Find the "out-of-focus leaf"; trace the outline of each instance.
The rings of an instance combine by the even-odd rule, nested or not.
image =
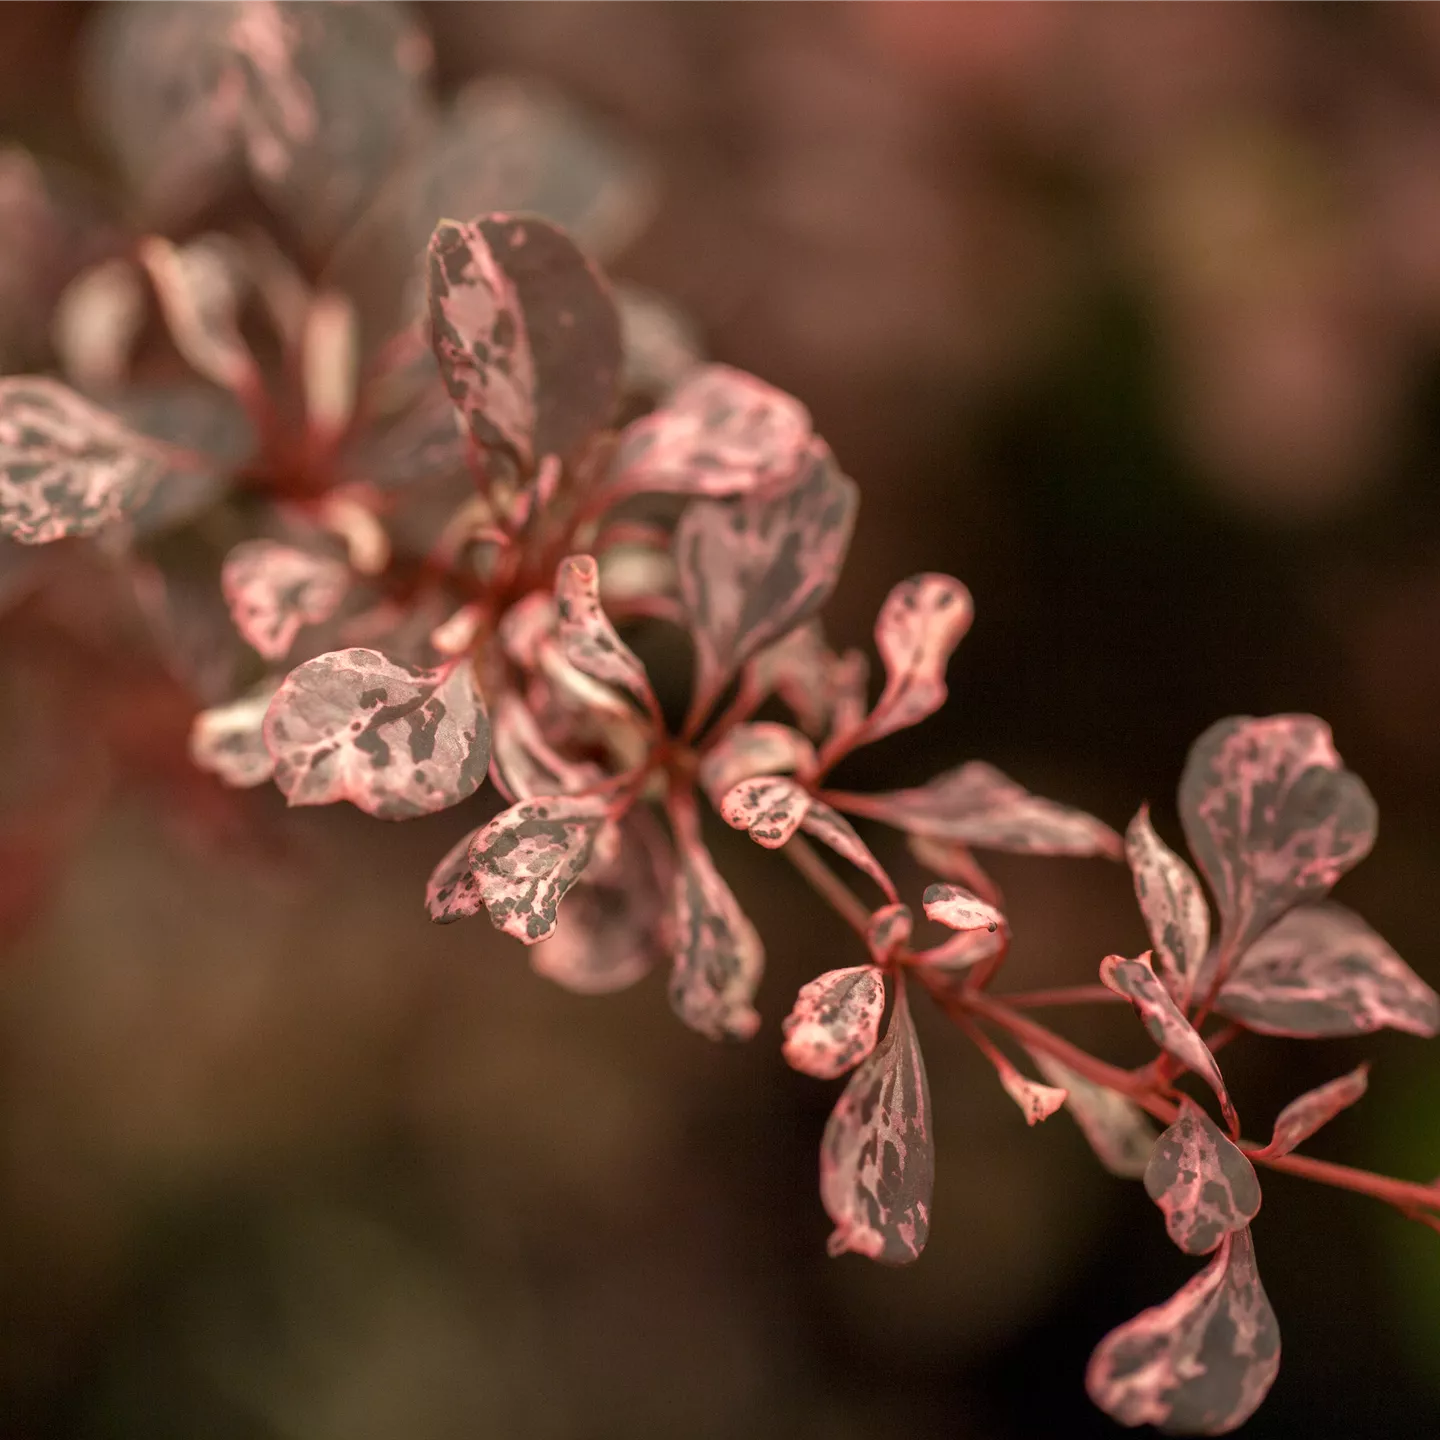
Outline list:
[[[62,291],[49,322],[51,339],[63,373],[85,393],[111,396],[122,387],[130,368],[133,350],[146,320],[148,298],[137,266],[128,258],[116,257],[83,271]]]
[[[883,891],[888,901],[895,903],[898,897],[893,881],[868,847],[846,820],[827,804],[812,797],[801,820],[801,828],[809,835],[819,840],[868,875]]]
[[[492,718],[492,762],[507,793],[514,800],[532,799],[542,795],[571,794],[593,787],[603,776],[594,764],[571,762],[560,756],[549,743],[528,707],[514,693],[503,694]]]
[[[766,774],[800,769],[815,758],[813,746],[797,730],[770,721],[735,725],[703,755],[699,769],[700,785],[718,810],[725,794],[742,780]]]
[[[1191,1255],[1206,1255],[1218,1247],[1228,1235],[1247,1226],[1260,1209],[1261,1197],[1260,1185],[1249,1160],[1189,1097],[1181,1096],[1179,1118],[1162,1133],[1154,1147],[1143,1177],[1147,1192],[1164,1213],[1168,1234],[1179,1248]]]
[[[1065,1104],[1103,1166],[1112,1173],[1128,1179],[1140,1178],[1145,1173],[1157,1134],[1155,1127],[1141,1107],[1118,1092],[1090,1081],[1052,1057],[1037,1050],[1030,1050],[1032,1058],[1048,1082],[1067,1091]]]
[[[1271,1141],[1265,1150],[1268,1155],[1281,1156],[1290,1153],[1343,1110],[1356,1103],[1367,1091],[1369,1065],[1363,1063],[1354,1070],[1307,1092],[1285,1106],[1276,1120]]]
[[[1197,878],[1183,860],[1165,845],[1150,823],[1148,807],[1142,806],[1126,831],[1126,850],[1138,901],[1150,935],[1162,980],[1179,1007],[1187,1010],[1191,999],[1191,983],[1200,968],[1209,946],[1210,920],[1207,903]]]
[[[242,262],[237,247],[223,235],[205,235],[179,248],[161,237],[151,236],[140,242],[139,257],[153,283],[168,330],[180,354],[198,374],[237,394],[256,388],[259,383],[256,363],[238,328],[243,290]]]
[[[823,1079],[834,1079],[856,1065],[875,1049],[885,1002],[884,973],[876,964],[829,971],[801,987],[791,1011],[782,1023],[784,1057],[795,1070]]]
[[[866,934],[866,941],[871,953],[877,964],[882,964],[889,960],[901,949],[908,944],[913,932],[913,916],[909,907],[900,903],[891,903],[872,913]]]
[[[639,286],[621,283],[614,290],[620,318],[623,355],[622,388],[624,395],[656,400],[677,386],[703,362],[704,350],[696,327],[680,309],[662,295]]]
[[[281,660],[289,651],[301,627],[319,624],[333,616],[350,586],[350,571],[342,561],[272,540],[258,539],[243,542],[229,551],[221,572],[222,589],[239,633],[266,660]]]
[[[273,776],[274,762],[264,743],[262,729],[266,711],[278,685],[277,681],[269,678],[253,691],[232,702],[205,710],[196,715],[189,738],[189,756],[199,768],[214,774],[232,788],[251,788],[267,781]]]

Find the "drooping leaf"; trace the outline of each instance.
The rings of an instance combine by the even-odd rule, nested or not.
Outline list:
[[[1260,1184],[1249,1160],[1191,1099],[1181,1096],[1179,1117],[1158,1138],[1143,1177],[1147,1192],[1164,1213],[1169,1236],[1180,1249],[1192,1255],[1208,1254],[1219,1246],[1228,1235],[1247,1226],[1261,1208]]]
[[[890,1022],[883,1040],[855,1072],[829,1118],[821,1145],[820,1184],[822,1201],[835,1227],[826,1247],[833,1256],[851,1250],[888,1264],[903,1264],[917,1259],[928,1239],[934,1175],[933,1143],[930,1132],[928,1080],[903,985],[898,985]]]
[[[1370,852],[1376,832],[1376,806],[1362,780],[1343,767],[1328,726],[1311,715],[1285,715],[1263,718],[1235,717],[1213,724],[1193,745],[1180,783],[1179,808],[1190,849],[1218,902],[1223,933],[1216,957],[1237,958],[1254,939],[1295,904],[1321,899],[1339,877]]]
[[[1100,965],[1100,979],[1110,989],[1131,1003],[1157,1045],[1207,1082],[1215,1092],[1233,1133],[1238,1133],[1239,1125],[1215,1058],[1199,1034],[1181,1012],[1154,972],[1148,954],[1135,959],[1127,959],[1114,955],[1105,958]]]
[[[794,780],[784,776],[759,776],[738,782],[721,800],[720,813],[727,823],[736,829],[748,831],[752,839],[767,849],[778,849],[788,841],[804,819],[810,804],[809,793]]]
[[[197,767],[216,775],[227,785],[236,788],[251,788],[267,781],[273,776],[274,762],[264,744],[262,726],[270,701],[278,687],[276,680],[267,680],[248,694],[232,702],[202,711],[194,718],[189,739],[189,755]]]
[[[1020,1109],[1028,1125],[1033,1126],[1048,1118],[1063,1106],[1067,1097],[1065,1089],[1042,1084],[1030,1079],[1011,1066],[998,1072],[1004,1088]]]
[[[1310,1038],[1362,1034],[1386,1027],[1429,1038],[1440,1032],[1440,997],[1356,914],[1331,902],[1292,910],[1248,948],[1222,987],[1214,1005],[1217,1012],[1257,1032]]]
[[[555,582],[556,634],[563,653],[571,665],[603,683],[624,689],[643,705],[654,711],[655,701],[644,665],[617,633],[601,605],[599,590],[599,568],[593,556],[575,555],[560,562]]]
[[[800,822],[801,829],[820,841],[873,879],[891,903],[897,902],[898,895],[892,879],[868,847],[846,820],[827,804],[812,797]]]
[[[859,1063],[875,1049],[885,1002],[884,972],[875,964],[828,971],[802,987],[788,1016],[781,1024],[785,1039],[781,1048],[787,1062],[798,1071],[822,1079],[834,1079]]]
[[[891,903],[872,913],[866,934],[866,940],[872,956],[877,964],[883,964],[909,943],[913,930],[913,916],[909,907],[899,903]]]
[[[531,946],[550,937],[556,929],[558,905],[590,863],[601,828],[609,817],[614,803],[602,794],[544,796],[518,803],[498,815],[473,836],[468,857],[482,898],[494,926]]]
[[[426,903],[430,918],[437,923],[446,924],[478,914],[483,906],[478,877],[470,859],[470,847],[481,831],[478,827],[461,837],[435,866],[427,882]]]
[[[828,451],[817,440],[804,461],[802,478],[780,497],[750,496],[727,500],[702,499],[690,503],[676,530],[675,549],[681,594],[687,610],[697,650],[697,688],[713,696],[745,660],[810,616],[824,604],[835,584],[849,544],[858,502],[855,484],[840,473]]]
[[[886,686],[863,728],[868,742],[917,723],[941,708],[948,696],[945,674],[951,654],[970,627],[974,611],[970,592],[961,582],[943,574],[921,574],[893,587],[881,609],[875,627],[875,640],[886,669]]]
[[[927,917],[958,931],[984,930],[993,934],[1004,924],[1004,917],[999,910],[958,886],[938,883],[928,886],[922,900]]]
[[[1191,1001],[1193,980],[1199,972],[1209,945],[1210,921],[1207,903],[1197,878],[1183,860],[1165,845],[1150,823],[1148,807],[1143,805],[1127,829],[1125,844],[1137,898],[1151,938],[1161,977],[1180,1009],[1187,1009]]]
[[[480,224],[443,221],[436,227],[428,248],[427,281],[432,341],[444,384],[476,444],[486,450],[500,449],[509,452],[524,470],[534,462],[538,396],[535,363],[518,294],[491,251]]]
[[[1119,857],[1124,851],[1119,835],[1089,814],[1034,796],[987,763],[971,762],[942,774],[921,787],[875,795],[830,794],[828,798],[842,810],[874,819],[921,837],[955,841],[979,848],[1034,854]]]
[[[240,332],[239,315],[244,288],[236,246],[224,236],[206,235],[178,248],[159,236],[149,236],[141,242],[137,253],[153,284],[169,333],[182,357],[200,375],[235,393],[259,383],[255,361]]]
[[[775,491],[793,480],[806,457],[813,432],[809,413],[799,401],[747,373],[724,365],[705,365],[690,375],[654,413],[633,422],[622,434],[615,462],[617,485],[628,494],[650,491],[721,498],[757,490]]]
[[[275,781],[290,805],[320,805],[345,799],[380,819],[404,819],[449,808],[475,792],[486,777],[489,753],[489,724],[468,662],[451,662],[431,671],[399,665],[371,650],[353,649],[320,655],[290,673],[272,701],[264,722],[265,744],[276,762]]]
[[[69,536],[90,536],[140,506],[170,468],[160,448],[57,382],[40,377],[0,378],[0,531],[23,544],[44,544]]]
[[[224,561],[221,577],[222,588],[235,625],[242,636],[264,659],[279,660],[287,654],[302,626],[320,624],[334,614],[349,587],[350,573],[344,562],[275,541],[259,539],[242,542],[231,550]]]
[[[1130,1179],[1140,1178],[1145,1173],[1157,1134],[1155,1127],[1141,1107],[1119,1092],[1092,1082],[1054,1058],[1037,1050],[1030,1050],[1031,1057],[1047,1080],[1067,1093],[1065,1104],[1102,1165],[1113,1174]]]
[[[1269,1391],[1280,1366],[1279,1326],[1259,1278],[1249,1229],[1228,1236],[1213,1260],[1165,1303],[1145,1311],[1108,1334],[1092,1355],[1085,1379],[1093,1403],[1122,1425],[1133,1426],[1150,1423],[1171,1434],[1222,1435],[1236,1429],[1254,1413]]]
[[[1356,1103],[1365,1094],[1368,1084],[1368,1064],[1363,1063],[1354,1070],[1307,1092],[1285,1106],[1276,1120],[1271,1141],[1264,1151],[1268,1156],[1281,1156],[1290,1153],[1343,1110]]]
[[[700,785],[717,809],[727,792],[742,780],[761,775],[801,769],[815,759],[814,747],[794,728],[771,722],[758,722],[733,726],[702,755],[698,773]]]

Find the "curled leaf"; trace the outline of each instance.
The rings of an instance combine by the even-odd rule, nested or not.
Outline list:
[[[571,794],[593,787],[601,777],[600,769],[592,764],[568,761],[558,754],[547,740],[529,708],[514,693],[503,694],[492,720],[491,762],[505,791],[515,800],[532,799],[540,795]]]
[[[973,931],[980,930],[995,933],[1005,921],[999,910],[958,886],[937,883],[927,887],[922,900],[927,917],[958,931]]]
[[[266,660],[279,660],[288,653],[301,627],[321,623],[335,614],[349,587],[349,569],[338,560],[274,541],[261,539],[242,542],[229,552],[222,567],[221,586],[233,619],[241,636]]]
[[[1209,947],[1210,913],[1198,880],[1185,862],[1164,844],[1150,822],[1148,808],[1143,805],[1127,829],[1125,844],[1136,895],[1150,935],[1161,978],[1179,1007],[1186,1010],[1192,997],[1191,986]]]
[[[785,1038],[781,1051],[794,1069],[821,1079],[834,1079],[856,1065],[875,1049],[885,1002],[884,972],[875,964],[829,971],[801,987],[790,1013],[781,1024]]]
[[[1356,1103],[1367,1091],[1369,1065],[1363,1063],[1354,1070],[1307,1092],[1285,1106],[1276,1120],[1271,1141],[1264,1151],[1269,1156],[1282,1156],[1290,1153],[1343,1110]]]
[[[272,778],[274,762],[263,742],[262,725],[270,701],[278,684],[270,679],[240,699],[199,712],[192,723],[189,740],[189,754],[196,766],[219,777],[226,785],[236,788],[251,788]]]
[[[1279,1369],[1280,1341],[1277,1321],[1259,1278],[1249,1229],[1229,1235],[1212,1262],[1162,1305],[1149,1309],[1109,1333],[1092,1354],[1086,1377],[1087,1390],[1095,1404],[1122,1425],[1133,1426],[1149,1423],[1173,1434],[1220,1435],[1235,1429],[1253,1414],[1267,1394]]]
[[[1440,1033],[1440,999],[1360,916],[1336,904],[1326,903],[1293,909],[1251,945],[1224,983],[1215,1002],[1215,1011],[1260,1033],[1310,1038],[1362,1034],[1386,1027],[1428,1038]]]
[[[275,781],[290,805],[319,805],[345,800],[382,819],[404,819],[449,808],[475,792],[485,778],[489,755],[489,724],[468,662],[451,662],[431,671],[399,665],[372,650],[352,649],[317,656],[290,673],[273,698],[264,722],[265,744],[275,760]]]
[[[179,248],[158,235],[141,240],[137,253],[155,288],[168,329],[178,351],[196,372],[227,390],[240,392],[258,382],[255,361],[240,332],[239,313],[242,296],[242,280],[234,245],[221,235],[206,235]]]
[[[625,690],[652,711],[655,701],[644,666],[618,634],[601,606],[599,591],[599,569],[593,556],[575,555],[560,562],[555,584],[556,634],[563,653],[571,665],[596,680]]]
[[[898,988],[886,1037],[855,1072],[829,1118],[821,1145],[820,1186],[822,1200],[835,1228],[826,1247],[833,1256],[850,1250],[888,1264],[903,1264],[917,1259],[928,1238],[934,1175],[933,1143],[930,1133],[928,1082],[903,983]]]
[[[1061,1087],[1043,1084],[1027,1077],[997,1048],[987,1043],[982,1047],[993,1065],[1005,1091],[1020,1109],[1028,1126],[1033,1126],[1048,1118],[1063,1106],[1067,1099],[1067,1091]]]
[[[867,945],[877,964],[882,964],[891,958],[908,943],[913,932],[913,916],[908,906],[898,903],[891,903],[872,913],[866,934]]]
[[[1050,1083],[1066,1091],[1065,1105],[1103,1166],[1112,1173],[1125,1178],[1140,1178],[1146,1171],[1156,1138],[1155,1127],[1143,1109],[1127,1097],[1112,1089],[1094,1083],[1043,1052],[1032,1050],[1030,1054],[1040,1071]]]
[[[470,847],[480,832],[479,828],[469,832],[457,841],[434,868],[427,883],[426,904],[430,918],[437,923],[446,924],[477,914],[483,905],[478,879],[470,858]]]
[[[771,722],[758,722],[733,726],[702,757],[698,773],[700,785],[717,809],[727,792],[742,780],[771,773],[799,770],[815,760],[815,749],[804,736],[790,727]]]
[[[804,819],[810,803],[809,793],[794,780],[783,776],[759,776],[738,782],[721,800],[720,812],[725,821],[734,828],[747,831],[757,843],[768,849],[778,849],[788,841]]]
[[[892,904],[899,900],[893,881],[868,847],[846,820],[828,805],[812,797],[800,822],[802,830],[820,841],[873,879]]]
[[[1189,1097],[1181,1097],[1179,1117],[1158,1138],[1144,1173],[1145,1190],[1165,1214],[1167,1231],[1176,1245],[1190,1255],[1204,1255],[1216,1249],[1228,1235],[1247,1226],[1258,1212],[1262,1201],[1259,1183],[1250,1161]]]

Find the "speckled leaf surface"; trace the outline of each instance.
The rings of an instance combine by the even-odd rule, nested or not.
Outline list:
[[[641,661],[622,640],[601,605],[599,589],[599,567],[591,555],[574,555],[562,561],[557,571],[555,586],[556,637],[568,663],[592,678],[624,690],[649,709],[655,703],[646,671]]]
[[[692,373],[655,412],[631,423],[622,434],[615,462],[617,484],[627,492],[653,491],[711,497],[731,496],[753,490],[776,490],[795,480],[813,435],[809,412],[798,400],[743,371],[717,364],[704,366]]]
[[[1006,1092],[1020,1109],[1028,1126],[1033,1126],[1047,1119],[1062,1107],[1068,1098],[1065,1088],[1039,1083],[1026,1076],[1007,1061],[997,1067],[997,1073]]]
[[[883,964],[909,944],[913,931],[913,915],[909,907],[901,903],[892,903],[878,909],[871,915],[866,934],[866,943],[876,964]]]
[[[481,830],[478,826],[455,843],[434,868],[427,883],[426,906],[431,919],[437,923],[446,924],[478,914],[483,907],[478,878],[470,860],[470,846]]]
[[[1283,715],[1265,718],[1235,717],[1215,723],[1193,744],[1179,787],[1179,808],[1190,850],[1215,895],[1222,920],[1220,953],[1233,959],[1294,904],[1320,899],[1341,875],[1366,856],[1374,842],[1377,819],[1375,804],[1363,782],[1343,767],[1328,726],[1311,715]]]
[[[90,536],[140,506],[170,468],[162,451],[114,417],[53,380],[29,376],[0,379],[0,532],[24,544],[45,544],[69,536]]]
[[[1066,1091],[1065,1107],[1071,1114],[1102,1165],[1113,1174],[1130,1179],[1141,1178],[1145,1173],[1157,1134],[1155,1126],[1141,1107],[1115,1090],[1095,1084],[1052,1057],[1033,1049],[1030,1054],[1041,1074],[1052,1084]]]
[[[791,727],[772,722],[757,722],[733,726],[702,755],[698,775],[700,785],[717,809],[727,792],[740,781],[764,774],[798,770],[815,760],[815,749],[805,737]]]
[[[788,1063],[798,1071],[822,1079],[834,1079],[854,1067],[875,1049],[885,1004],[884,973],[877,965],[865,965],[826,972],[802,987],[788,1016],[782,1023],[784,1037],[782,1052]]]
[[[959,886],[946,883],[936,883],[927,887],[922,900],[927,917],[958,931],[983,930],[994,934],[1004,922],[1004,916],[998,909]]]
[[[260,539],[242,542],[227,554],[221,573],[222,589],[238,632],[264,659],[278,660],[286,656],[302,626],[319,624],[333,616],[349,588],[350,572],[344,562],[275,541]]]
[[[1216,1249],[1228,1235],[1245,1227],[1259,1211],[1261,1200],[1260,1185],[1249,1160],[1190,1098],[1181,1096],[1179,1117],[1158,1138],[1144,1172],[1145,1189],[1164,1214],[1168,1233],[1177,1246],[1190,1255],[1204,1255]]]
[[[855,1072],[830,1115],[821,1145],[820,1186],[822,1200],[835,1228],[827,1243],[832,1256],[851,1250],[884,1263],[903,1264],[917,1259],[928,1239],[934,1177],[928,1082],[904,987],[900,985],[884,1039]]]
[[[1210,924],[1209,909],[1198,880],[1187,864],[1161,840],[1150,821],[1148,807],[1142,806],[1126,831],[1125,846],[1136,894],[1150,936],[1158,972],[1180,1009],[1189,1008],[1192,981],[1199,972],[1209,946]]]
[[[197,767],[215,775],[225,784],[233,788],[251,788],[267,781],[273,776],[274,762],[263,742],[262,724],[278,683],[270,679],[240,699],[199,712],[193,721],[189,738],[189,755]]]
[[[405,819],[446,809],[473,794],[485,778],[489,755],[489,726],[482,700],[467,662],[452,662],[431,671],[400,665],[369,649],[351,649],[317,656],[290,673],[272,701],[264,722],[265,743],[275,761],[275,781],[290,805],[320,805],[345,799],[380,819]]]
[[[1307,1092],[1285,1106],[1276,1120],[1271,1140],[1266,1149],[1267,1155],[1280,1156],[1290,1153],[1342,1111],[1362,1098],[1368,1086],[1368,1064],[1362,1064],[1354,1070]]]
[[[1238,1428],[1254,1413],[1269,1391],[1280,1366],[1279,1326],[1259,1278],[1249,1229],[1230,1236],[1210,1264],[1165,1303],[1145,1311],[1108,1334],[1091,1356],[1085,1384],[1094,1403],[1123,1426],[1150,1424],[1172,1434],[1221,1435]]]
[[[727,824],[736,829],[748,831],[752,839],[765,848],[777,849],[785,845],[802,822],[810,805],[809,793],[791,778],[783,776],[758,776],[738,782],[723,798],[719,810]]]
[[[1260,1033],[1312,1038],[1361,1034],[1388,1027],[1430,1039],[1440,1030],[1440,997],[1356,914],[1331,902],[1292,910],[1247,949],[1223,986],[1214,1004],[1217,1012]]]
[[[820,841],[873,879],[891,903],[897,902],[898,897],[893,881],[873,853],[843,816],[823,802],[811,798],[800,823],[805,833]]]
[[[687,508],[676,530],[675,547],[679,583],[697,649],[697,686],[702,693],[715,693],[745,660],[807,618],[824,604],[834,587],[849,546],[858,500],[857,486],[840,473],[828,451],[812,449],[806,459],[803,477],[780,497],[749,496],[730,500],[696,500]]]

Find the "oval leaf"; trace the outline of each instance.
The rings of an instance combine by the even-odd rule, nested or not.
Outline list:
[[[1362,1098],[1368,1086],[1368,1064],[1362,1064],[1353,1071],[1307,1092],[1286,1106],[1276,1119],[1272,1139],[1264,1153],[1270,1156],[1282,1156],[1290,1153],[1342,1111]]]
[[[653,712],[657,707],[644,666],[620,637],[601,606],[599,591],[599,568],[593,556],[577,555],[561,561],[555,582],[556,634],[562,650],[570,664],[596,680],[625,690]]]
[[[808,792],[794,780],[781,776],[761,776],[738,782],[721,801],[720,812],[725,821],[734,828],[748,831],[752,839],[765,848],[778,849],[788,841],[804,819],[810,800]]]
[[[240,543],[229,552],[222,567],[221,586],[238,632],[264,658],[275,661],[286,656],[302,626],[322,623],[336,612],[349,586],[350,570],[340,561],[271,540],[259,539]]]
[[[1190,1098],[1181,1096],[1179,1118],[1160,1135],[1143,1175],[1146,1190],[1165,1215],[1167,1231],[1177,1247],[1192,1255],[1209,1254],[1230,1234],[1245,1227],[1259,1211],[1261,1199],[1260,1185],[1249,1160]]]
[[[717,810],[726,794],[742,780],[761,775],[799,770],[815,760],[815,750],[806,738],[791,727],[771,722],[758,722],[733,726],[702,757],[698,772],[700,785]]]
[[[826,1247],[833,1256],[851,1250],[888,1264],[905,1264],[918,1258],[928,1238],[934,1175],[933,1145],[930,1133],[928,1080],[903,985],[898,987],[890,1023],[883,1041],[855,1072],[829,1118],[821,1145],[820,1184],[822,1201],[835,1227]]]
[[[1192,998],[1191,983],[1200,970],[1209,945],[1210,921],[1207,903],[1197,878],[1183,860],[1165,845],[1150,823],[1148,807],[1142,806],[1126,831],[1125,846],[1138,901],[1150,935],[1162,980],[1179,1007],[1186,1010]]]
[[[252,788],[272,778],[275,763],[264,745],[262,730],[264,717],[278,684],[270,679],[249,694],[227,704],[201,711],[193,720],[189,740],[189,755],[197,767],[216,775],[227,785],[236,788]]]
[[[1050,1083],[1066,1090],[1065,1104],[1102,1165],[1113,1174],[1130,1179],[1140,1178],[1146,1171],[1157,1134],[1155,1127],[1144,1110],[1129,1098],[1110,1088],[1097,1085],[1043,1052],[1031,1050],[1030,1054],[1037,1067]]]
[[[972,931],[981,930],[993,933],[999,930],[1005,919],[999,910],[958,886],[950,884],[937,883],[929,886],[924,893],[923,902],[927,917],[958,931]]]
[[[290,805],[319,805],[345,800],[382,819],[404,819],[445,809],[472,795],[484,780],[489,759],[489,725],[469,664],[461,661],[427,671],[393,663],[373,650],[353,649],[316,656],[290,673],[271,702],[264,724],[265,744],[275,760],[275,781]]]
[[[1220,1435],[1235,1429],[1251,1416],[1268,1393],[1280,1366],[1279,1327],[1258,1275],[1250,1233],[1247,1228],[1229,1237],[1211,1263],[1165,1303],[1143,1312],[1107,1335],[1092,1355],[1086,1375],[1087,1390],[1095,1404],[1122,1425],[1152,1424],[1171,1434]]]
[[[874,964],[829,971],[801,987],[791,1011],[781,1025],[785,1037],[781,1053],[794,1069],[821,1079],[834,1079],[852,1068],[875,1049],[885,1002],[884,972]]]

